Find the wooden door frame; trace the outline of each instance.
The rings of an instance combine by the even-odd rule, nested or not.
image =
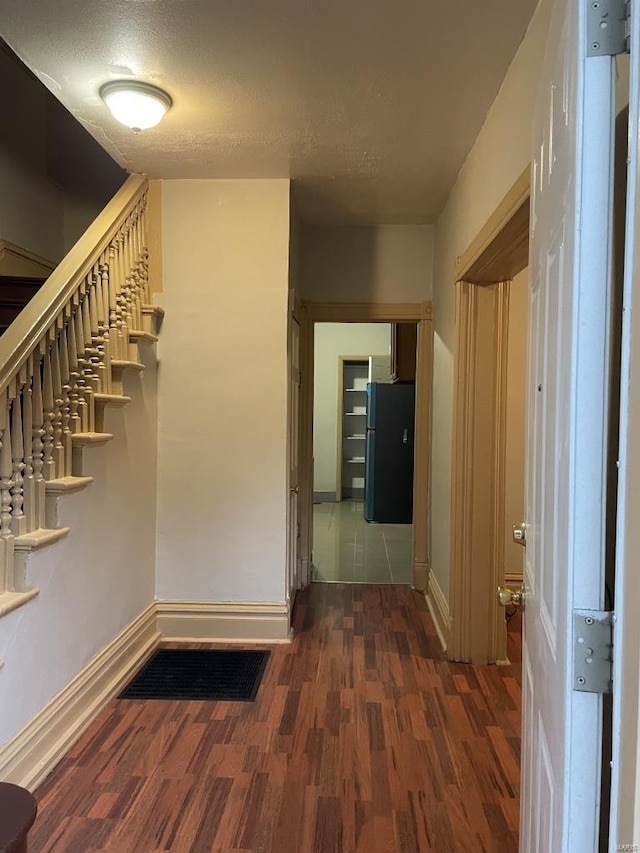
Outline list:
[[[456,261],[456,350],[455,355],[452,466],[451,545],[451,567],[447,653],[451,659],[479,663],[499,662],[506,659],[506,631],[503,612],[497,603],[496,588],[504,583],[505,467],[506,401],[509,290],[510,281],[528,265],[530,176],[528,167],[511,188],[466,250]],[[479,461],[475,440],[474,410],[478,379],[475,368],[475,348],[479,330],[477,310],[478,287],[492,286],[494,290],[493,321],[495,333],[492,351],[492,392],[489,400],[492,422],[491,453],[482,482],[474,482],[473,472]],[[482,515],[489,520],[486,524],[473,524]],[[473,558],[479,554],[490,555],[487,560]]]
[[[288,497],[287,512],[287,595],[289,599],[289,612],[292,612],[296,592],[300,587],[301,565],[301,554],[299,528],[299,498],[300,430],[299,422],[301,409],[300,404],[300,387],[301,383],[300,358],[301,342],[300,344],[301,326],[293,306],[290,311],[288,330],[287,357],[288,371],[288,403],[287,426],[287,493]],[[293,450],[292,445],[297,439],[296,470],[298,484],[292,487],[291,475],[292,471]],[[297,355],[298,367],[294,368],[293,334],[294,322],[298,327],[298,338]],[[298,389],[297,412],[294,408],[295,395],[290,392],[294,383],[293,369],[297,369],[297,381]],[[297,489],[297,506],[295,522],[291,509],[292,493]],[[299,530],[293,531],[292,527],[294,522]]]
[[[351,323],[378,323],[415,322],[418,326],[416,377],[416,420],[414,458],[413,546],[413,586],[420,591],[426,590],[430,567],[430,468],[431,434],[432,370],[433,355],[432,306],[430,302],[416,303],[326,303],[302,302],[299,309],[301,324],[301,368],[302,372],[300,442],[300,515],[303,570],[310,581],[313,538],[313,415],[314,393],[314,324],[320,322]]]

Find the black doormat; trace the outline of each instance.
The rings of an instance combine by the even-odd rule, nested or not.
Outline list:
[[[123,691],[118,698],[125,699],[181,699],[235,701],[251,701],[255,699],[270,651],[243,650],[176,649],[159,649]]]

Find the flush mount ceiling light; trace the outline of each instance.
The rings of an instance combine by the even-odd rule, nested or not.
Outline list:
[[[107,83],[100,88],[99,94],[117,121],[136,131],[147,129],[156,126],[172,104],[171,97],[164,91],[150,84],[137,81],[122,80]]]

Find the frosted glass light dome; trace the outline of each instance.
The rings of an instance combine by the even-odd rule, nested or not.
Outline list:
[[[162,90],[150,84],[134,81],[116,81],[105,84],[100,90],[100,95],[116,120],[136,131],[148,129],[158,124],[172,104],[170,96]]]

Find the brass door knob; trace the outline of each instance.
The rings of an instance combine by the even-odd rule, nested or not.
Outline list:
[[[505,607],[509,605],[523,606],[525,597],[525,592],[523,586],[516,590],[511,589],[499,586],[497,590],[497,595],[499,603],[501,606]]]

